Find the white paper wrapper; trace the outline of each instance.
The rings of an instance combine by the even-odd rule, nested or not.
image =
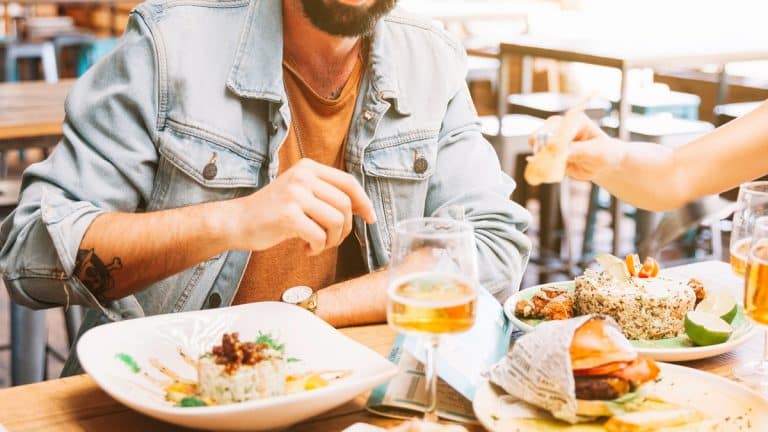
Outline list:
[[[534,331],[523,336],[516,341],[512,350],[499,362],[491,367],[485,375],[490,381],[504,389],[509,395],[551,412],[555,418],[574,424],[592,419],[576,415],[577,403],[575,392],[575,383],[570,358],[570,347],[574,332],[593,316],[582,316],[569,320],[543,322]],[[612,319],[606,318],[610,324],[616,326]]]

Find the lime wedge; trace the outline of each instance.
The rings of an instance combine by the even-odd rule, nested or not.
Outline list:
[[[696,345],[703,346],[719,344],[728,340],[733,331],[732,327],[725,321],[716,315],[704,312],[696,311],[691,311],[686,314],[684,325],[686,334]]]
[[[710,293],[696,306],[695,311],[700,312],[704,312],[712,314],[721,318],[725,321],[730,324],[736,316],[738,308],[734,297],[726,293]]]
[[[605,272],[617,280],[622,282],[627,280],[631,277],[628,269],[627,269],[625,261],[617,257],[610,254],[600,254],[595,257],[596,262],[600,265]]]

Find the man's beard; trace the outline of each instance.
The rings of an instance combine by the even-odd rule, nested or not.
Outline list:
[[[398,0],[375,0],[372,5],[356,7],[338,3],[334,0],[301,0],[304,12],[313,25],[325,32],[335,36],[351,37],[368,35],[372,33],[378,20],[392,10],[396,4]]]

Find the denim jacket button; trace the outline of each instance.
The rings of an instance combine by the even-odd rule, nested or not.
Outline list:
[[[212,309],[213,308],[217,308],[221,305],[222,301],[221,295],[219,293],[215,292],[209,295],[207,302],[207,307]]]
[[[217,168],[216,163],[213,162],[206,164],[203,170],[203,177],[207,180],[211,180],[215,178],[217,174]]]
[[[365,110],[363,114],[363,118],[367,121],[369,121],[373,119],[374,118],[374,114],[372,111],[368,110]]]
[[[275,135],[277,132],[279,128],[279,126],[275,123],[271,123],[270,126],[269,131],[270,135]]]
[[[418,156],[414,161],[413,170],[418,174],[422,174],[427,171],[429,165],[427,160],[422,156]]]

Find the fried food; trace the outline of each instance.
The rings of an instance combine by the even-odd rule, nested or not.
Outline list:
[[[548,299],[553,299],[563,294],[567,294],[568,290],[562,287],[556,286],[550,286],[541,288],[540,292],[544,293]]]
[[[530,300],[526,299],[522,299],[516,304],[515,311],[515,315],[522,318],[534,318],[536,315],[536,309],[534,303]]]
[[[703,284],[699,279],[691,278],[688,282],[688,286],[692,288],[695,294],[696,299],[694,304],[698,305],[706,296],[706,292],[705,288]]]
[[[550,299],[546,294],[539,290],[531,299],[534,304],[537,314],[540,314],[542,309],[549,303]]]
[[[563,287],[553,286],[548,286],[541,289],[529,299],[522,299],[517,302],[515,306],[515,315],[521,318],[532,319],[563,320],[574,317],[573,306],[573,294]]]
[[[569,319],[574,316],[573,305],[573,297],[568,293],[564,293],[552,299],[547,304],[541,311],[541,315],[544,319],[551,320],[560,320]]]

